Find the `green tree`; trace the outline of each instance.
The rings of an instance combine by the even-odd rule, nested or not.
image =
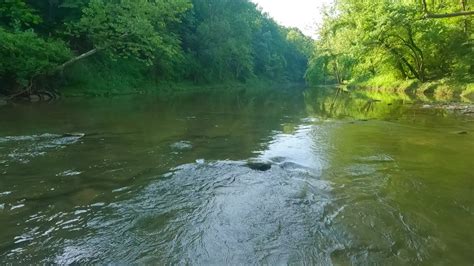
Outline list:
[[[123,58],[134,57],[150,65],[158,52],[169,57],[176,56],[180,51],[180,42],[178,37],[173,33],[168,31],[168,24],[179,22],[182,14],[191,7],[188,1],[184,0],[169,1],[127,0],[112,2],[100,0],[92,0],[83,10],[83,15],[78,22],[72,25],[73,30],[77,37],[85,37],[90,42],[91,50],[69,61],[61,66],[64,67],[99,51],[103,51],[112,57],[123,57]]]
[[[36,90],[58,84],[78,83],[86,78],[95,81],[86,83],[111,84],[99,81],[129,74],[131,82],[121,82],[129,84],[149,80],[187,81],[212,83],[233,82],[245,82],[254,79],[276,82],[301,82],[312,50],[312,40],[297,30],[284,28],[260,11],[255,4],[248,0],[52,0],[45,1],[25,0],[0,0],[0,54],[2,58],[0,65],[0,83],[2,92],[15,95],[32,93]],[[102,75],[96,70],[106,68],[112,75]]]
[[[466,30],[470,24],[470,17],[461,17],[439,20],[427,19],[423,6],[417,1],[402,0],[394,1],[366,1],[340,0],[332,12],[328,12],[324,25],[320,33],[321,39],[317,41],[316,50],[312,58],[307,74],[307,79],[313,83],[320,83],[328,77],[340,83],[346,80],[361,81],[372,79],[382,76],[389,76],[399,80],[414,79],[424,82],[436,79],[445,78],[468,79],[474,65],[472,59],[474,57],[472,35]],[[437,13],[454,12],[458,6],[448,1],[437,1],[438,5],[432,7]]]

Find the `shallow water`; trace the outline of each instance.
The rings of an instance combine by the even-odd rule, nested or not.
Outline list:
[[[0,110],[0,263],[24,264],[29,263],[89,263],[228,264],[425,264],[470,265],[474,262],[474,176],[472,169],[474,154],[474,118],[425,108],[420,104],[398,99],[376,102],[354,95],[325,95],[311,89],[303,94],[295,90],[291,95],[252,96],[243,94],[189,95],[166,100],[149,97],[67,100],[53,104],[7,106]],[[261,161],[272,166],[264,171],[253,170],[247,165],[248,160]],[[64,134],[73,132],[87,133],[84,137]]]

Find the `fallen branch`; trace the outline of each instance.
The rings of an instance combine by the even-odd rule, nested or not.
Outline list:
[[[70,60],[57,67],[53,72],[53,73],[62,71],[67,67],[70,65],[71,65],[80,60],[84,59],[93,55],[102,50],[106,49],[111,46],[113,45],[113,43],[109,43],[109,44],[102,47],[97,47],[74,58],[73,58]],[[127,37],[130,34],[126,33],[120,36],[119,39]]]

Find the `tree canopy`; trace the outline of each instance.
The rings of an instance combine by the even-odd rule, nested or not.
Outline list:
[[[430,1],[428,14],[426,1],[397,0],[369,1],[340,0],[333,9],[327,11],[323,26],[307,74],[307,79],[314,84],[357,82],[380,78],[396,79],[400,80],[415,79],[421,82],[443,78],[472,79],[474,72],[474,37],[471,24],[473,16],[452,16],[446,15],[444,19],[430,19],[437,14],[456,14],[456,12],[466,12],[472,8],[466,1]]]
[[[134,63],[130,67],[139,65],[144,78],[163,80],[185,80],[204,83],[232,81],[244,82],[251,79],[263,79],[296,82],[303,81],[313,41],[298,30],[284,28],[260,11],[255,4],[247,0],[113,0],[63,0],[45,1],[23,0],[2,0],[0,4],[0,53],[2,57],[0,64],[0,82],[2,93],[20,93],[25,90],[35,90],[58,79],[58,75],[79,62],[92,59],[97,64],[117,65],[131,59]]]

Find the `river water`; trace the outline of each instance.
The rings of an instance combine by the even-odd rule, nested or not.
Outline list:
[[[405,98],[384,98],[381,102],[353,94],[323,95],[317,89],[304,92],[259,96],[244,93],[185,95],[168,99],[147,96],[104,99],[67,99],[51,104],[6,106],[0,109],[0,264],[61,264],[80,263],[125,264],[131,263],[213,265],[236,264],[277,264],[358,265],[375,264],[472,265],[474,258],[474,118],[429,108]],[[263,162],[267,167],[257,169],[248,162]],[[84,136],[65,133],[84,132]]]

